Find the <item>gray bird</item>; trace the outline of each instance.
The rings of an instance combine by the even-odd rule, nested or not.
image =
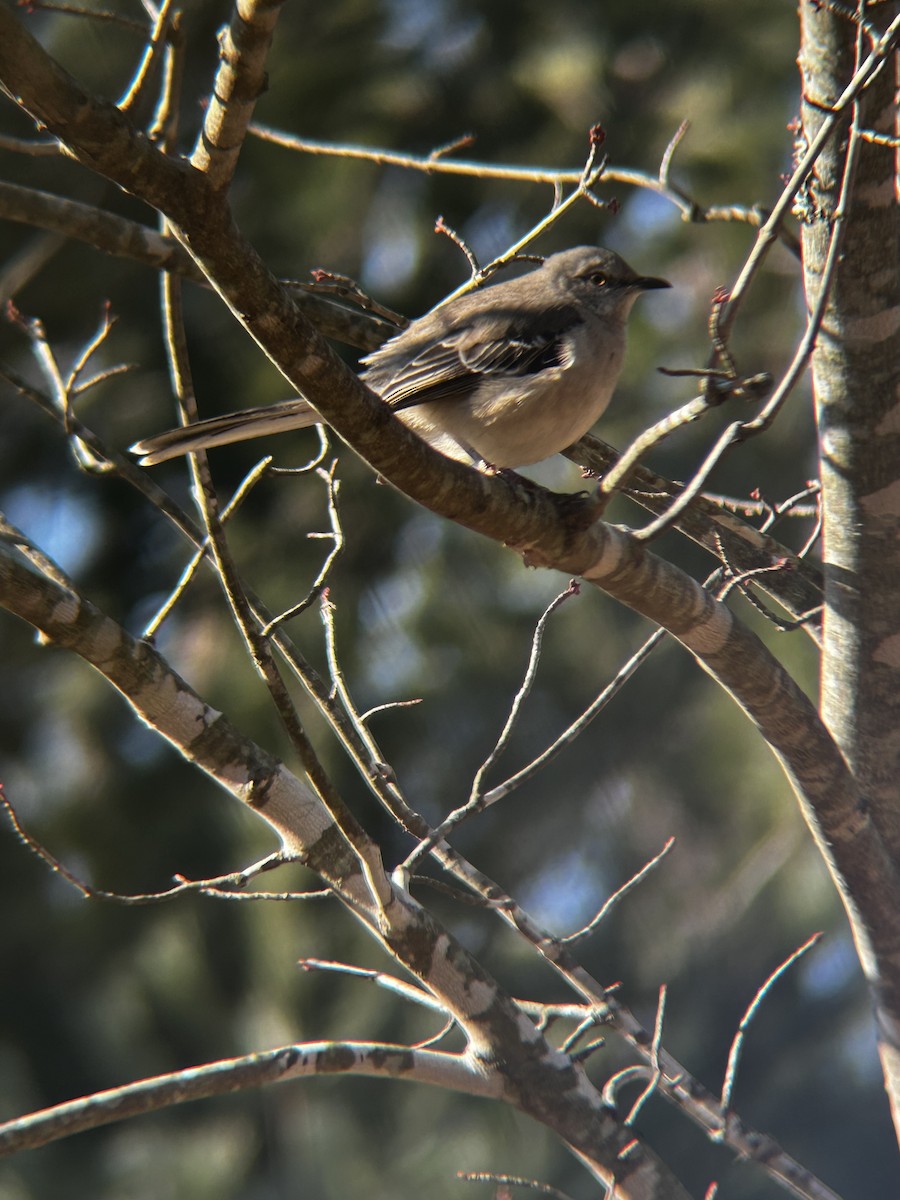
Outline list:
[[[638,275],[618,254],[602,248],[578,247],[548,257],[538,268],[516,279],[495,283],[453,299],[417,320],[363,360],[362,380],[385,401],[408,427],[446,456],[507,469],[537,463],[565,449],[588,431],[607,407],[623,366],[626,343],[626,320],[635,301],[643,291],[671,286],[665,279]],[[187,452],[319,424],[323,418],[306,400],[297,398],[269,406],[237,411],[140,440],[130,449],[146,467]]]

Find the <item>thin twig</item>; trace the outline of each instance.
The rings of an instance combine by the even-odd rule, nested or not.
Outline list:
[[[64,2],[64,0],[28,0],[28,9],[34,11],[56,12],[62,15],[73,16],[101,22],[107,22],[115,24],[124,29],[136,32],[142,36],[146,34],[146,24],[135,19],[129,18],[113,11],[86,8],[79,5]]]
[[[139,907],[164,903],[187,894],[224,895],[234,899],[234,889],[245,888],[247,883],[263,873],[294,861],[282,851],[275,852],[242,870],[207,879],[191,880],[176,874],[176,883],[171,887],[157,892],[129,894],[99,888],[86,882],[69,869],[42,843],[24,828],[1,783],[0,785],[0,808],[6,815],[19,842],[46,866],[53,874],[58,876],[85,898],[105,901],[128,907]],[[273,899],[272,893],[247,893],[238,897],[244,899]],[[318,898],[322,893],[292,893],[291,899]],[[323,893],[329,897],[334,893]]]
[[[670,837],[659,852],[608,898],[601,908],[588,924],[579,930],[560,939],[563,944],[573,945],[593,932],[615,906],[650,874],[668,854],[675,843],[675,837]]]
[[[364,968],[333,960],[306,957],[298,960],[298,965],[305,972],[332,972],[353,977],[371,983],[375,986],[393,993],[416,1004],[445,1015],[447,1010],[435,997],[422,988],[384,972]]]
[[[484,778],[506,749],[512,734],[521,716],[524,705],[533,688],[542,651],[544,636],[551,617],[564,603],[581,593],[577,581],[571,580],[567,588],[553,599],[541,615],[535,627],[528,661],[522,682],[512,702],[506,721],[494,746],[477,771],[471,789],[473,798],[482,795]]]
[[[644,1064],[639,1064],[624,1068],[610,1076],[604,1085],[602,1092],[604,1103],[615,1110],[618,1106],[618,1093],[625,1086],[637,1081],[646,1081],[651,1079],[654,1073],[652,1068]]]
[[[489,1172],[473,1172],[457,1171],[457,1178],[466,1182],[485,1182],[503,1186],[514,1186],[523,1187],[551,1197],[555,1200],[572,1200],[568,1194],[550,1185],[534,1179],[512,1175]]]
[[[448,225],[441,215],[435,220],[434,231],[449,238],[464,255],[467,260],[472,276],[478,276],[482,272],[474,253],[458,232]]]
[[[740,1022],[730,1048],[720,1102],[722,1113],[730,1112],[732,1097],[747,1029],[773,986],[789,968],[818,943],[823,936],[823,932],[817,932],[809,938],[773,971],[756,993]]]
[[[574,721],[540,754],[524,767],[485,794],[483,798],[485,807],[494,804],[530,779],[579,736],[617,694],[663,639],[667,636],[665,630],[657,629],[622,666],[616,674],[578,718]]]
[[[285,286],[299,288],[310,295],[325,295],[332,296],[363,311],[374,315],[400,331],[410,323],[406,317],[371,297],[356,281],[348,276],[320,268],[315,268],[310,271],[312,281],[286,280],[281,281]]]
[[[207,535],[191,556],[173,590],[144,629],[143,636],[150,639],[155,637],[164,621],[168,617],[183,594],[206,555],[209,547],[209,539]],[[238,510],[252,489],[268,472],[273,458],[269,456],[259,461],[242,480],[231,499],[221,512],[221,521],[224,526]]]
[[[75,421],[72,401],[73,397],[68,380],[64,375],[55,353],[49,342],[42,322],[35,318],[25,318],[19,315],[17,325],[27,336],[40,369],[48,383],[53,402],[61,417],[63,427],[69,439],[69,444],[78,467],[87,473],[102,474],[110,469],[108,459],[97,457],[75,431]],[[105,338],[111,327],[106,315],[99,334],[88,343],[88,348],[80,357],[85,360]]]
[[[670,187],[669,179],[672,161],[675,153],[690,127],[689,119],[683,119],[670,140],[660,162],[658,177],[663,187]]]
[[[607,499],[615,492],[626,486],[634,469],[650,451],[681,428],[702,418],[713,406],[705,395],[693,399],[651,426],[635,438],[612,469],[602,477],[598,490],[598,496]]]
[[[634,1103],[624,1123],[627,1126],[633,1126],[641,1109],[656,1090],[662,1077],[662,1072],[659,1059],[667,994],[667,985],[661,985],[658,995],[658,1003],[652,1043],[650,1053],[650,1064],[652,1068],[652,1076]]]
[[[508,264],[520,256],[523,250],[556,223],[570,207],[588,194],[598,180],[606,173],[607,159],[601,152],[603,139],[598,132],[599,127],[595,127],[589,135],[589,153],[576,185],[567,197],[560,199],[556,196],[549,212],[521,237],[484,268],[473,274],[469,280],[443,299],[440,307],[482,283],[501,267]]]
[[[249,133],[265,141],[296,152],[362,161],[430,174],[444,174],[512,182],[550,184],[554,189],[554,210],[561,205],[564,187],[581,183],[583,172],[578,170],[494,164],[436,156],[434,152],[423,157],[383,149],[325,142],[301,137],[255,122],[249,128]],[[759,206],[747,207],[736,205],[702,205],[683,190],[657,175],[607,164],[602,172],[605,182],[623,184],[653,191],[667,199],[681,211],[683,219],[695,223],[739,221],[759,228],[769,215]],[[799,244],[795,234],[780,229],[778,233],[795,256],[799,256]]]
[[[828,251],[820,282],[818,294],[803,335],[792,360],[775,391],[760,413],[752,421],[732,423],[722,434],[688,485],[667,511],[634,534],[639,540],[650,541],[670,527],[702,488],[712,471],[730,447],[767,430],[775,419],[806,367],[813,351],[830,296],[831,282],[838,263],[846,229],[846,214],[859,151],[857,95],[861,84],[855,88],[850,84],[835,108],[835,114],[852,102],[854,112],[845,158],[839,197],[832,224]],[[749,277],[745,266],[721,322],[722,337],[728,331],[736,313],[736,298],[741,281]],[[827,119],[812,144],[819,154],[827,139],[820,136],[823,129],[832,127]],[[882,42],[892,44],[900,35],[900,15],[890,26],[891,39]],[[873,57],[854,75],[854,81],[862,78]],[[798,187],[804,177],[795,172]],[[869,69],[869,75],[874,74],[875,67]],[[812,169],[813,157],[807,169]]]
[[[485,775],[495,763],[506,748],[513,731],[519,720],[525,702],[532,690],[540,658],[547,623],[559,607],[579,591],[577,583],[571,580],[568,588],[554,598],[541,615],[535,627],[529,658],[523,680],[512,702],[506,721],[494,746],[475,774],[467,802],[450,813],[430,835],[416,846],[403,863],[401,869],[407,873],[412,871],[421,858],[463,821],[485,808],[485,795],[482,789]]]
[[[589,1009],[586,1015],[580,1020],[576,1027],[564,1040],[560,1046],[560,1051],[571,1056],[577,1043],[584,1034],[598,1025],[598,1019]]]
[[[268,622],[261,630],[262,637],[269,637],[283,623],[303,613],[322,596],[333,568],[343,553],[345,546],[344,535],[338,508],[340,481],[335,478],[338,460],[333,459],[328,470],[317,468],[315,473],[326,486],[327,508],[331,528],[329,533],[317,534],[308,534],[308,538],[322,538],[331,540],[332,544],[305,598]]]
[[[856,72],[836,102],[786,184],[768,219],[759,231],[754,247],[732,289],[723,324],[726,335],[733,324],[749,284],[778,234],[779,229],[790,208],[796,194],[808,176],[828,140],[834,132],[847,109],[882,68],[894,49],[900,34],[900,14],[897,14],[885,32],[876,41],[870,54]]]
[[[65,380],[65,392],[74,393],[79,390],[80,376],[87,367],[90,360],[106,341],[117,322],[118,318],[112,315],[110,306],[107,302],[103,307],[103,313],[101,322],[96,333],[84,346],[74,362]],[[80,390],[84,390],[83,384]]]
[[[398,709],[416,706],[422,703],[422,697],[412,698],[413,699],[404,700],[390,701],[379,704],[359,714],[361,722],[366,723],[373,717],[383,712]]]
[[[151,33],[140,62],[128,87],[117,103],[120,110],[126,113],[137,107],[150,81],[153,72],[161,56],[164,52],[173,0],[163,0],[157,13]]]

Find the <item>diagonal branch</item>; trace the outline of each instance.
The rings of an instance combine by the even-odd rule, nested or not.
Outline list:
[[[800,619],[821,606],[823,598],[822,572],[813,564],[798,556],[775,538],[702,495],[694,498],[678,519],[676,529],[721,561],[723,549],[729,565],[738,572],[770,567],[776,563],[784,563],[784,570],[758,579],[756,583],[764,593],[781,605],[795,619]],[[637,504],[654,513],[663,514],[685,485],[675,483],[641,465],[633,469],[630,483],[622,492]],[[566,452],[567,457],[592,471],[605,472],[619,462],[618,452],[597,437],[588,434]],[[817,642],[821,639],[820,623],[808,622],[804,627]]]
[[[272,1083],[317,1076],[345,1075],[395,1079],[428,1084],[483,1097],[498,1098],[502,1092],[498,1077],[486,1076],[467,1055],[379,1043],[349,1042],[321,1042],[292,1045],[158,1076],[56,1105],[0,1125],[0,1157],[45,1145],[65,1137],[131,1117],[212,1096],[228,1094]]]
[[[435,995],[467,1034],[469,1060],[486,1079],[492,1079],[497,1095],[557,1132],[601,1181],[616,1183],[622,1200],[653,1200],[664,1193],[676,1200],[688,1200],[685,1192],[663,1165],[605,1105],[577,1063],[553,1048],[517,1005],[459,943],[404,891],[381,877],[390,894],[375,901],[368,872],[311,789],[267,753],[239,734],[222,714],[210,708],[146,643],[138,642],[86,600],[42,573],[16,549],[21,539],[12,529],[0,547],[0,604],[40,630],[45,639],[79,654],[117,687],[138,715],[276,830],[286,851],[318,872],[384,947]]]
[[[140,223],[85,203],[0,180],[0,218],[48,230],[86,243],[104,253],[134,261],[155,270],[171,272],[203,287],[210,286],[204,274],[178,241]],[[371,312],[360,313],[320,295],[304,291],[305,284],[290,288],[295,304],[323,335],[367,351],[374,350],[396,331],[396,327]]]

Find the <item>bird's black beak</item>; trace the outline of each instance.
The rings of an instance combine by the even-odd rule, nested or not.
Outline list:
[[[634,286],[642,290],[646,290],[670,288],[672,286],[670,282],[664,279],[656,277],[639,277],[634,282]]]

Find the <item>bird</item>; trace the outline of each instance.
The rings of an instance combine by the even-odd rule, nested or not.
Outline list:
[[[537,463],[569,447],[591,428],[610,402],[624,363],[627,319],[636,299],[646,291],[671,287],[667,280],[639,274],[616,253],[600,247],[580,246],[550,255],[529,273],[456,296],[418,319],[361,360],[363,380],[412,431],[448,457],[487,468],[512,469]],[[144,438],[129,448],[143,466],[151,466],[189,452],[322,423],[322,417],[306,399],[294,399],[232,412]]]

